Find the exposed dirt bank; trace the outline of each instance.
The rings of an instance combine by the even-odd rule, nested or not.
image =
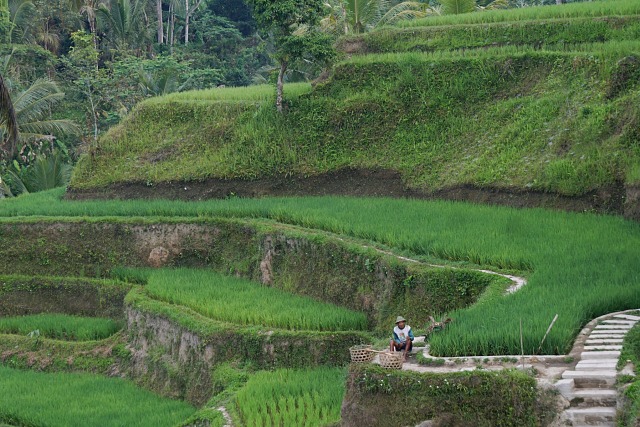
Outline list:
[[[146,183],[134,182],[116,184],[101,188],[85,190],[70,188],[66,197],[73,200],[96,199],[158,199],[201,200],[234,196],[242,197],[335,195],[350,196],[400,197],[426,199],[441,199],[510,206],[521,208],[540,207],[570,211],[588,211],[622,215],[631,219],[640,220],[640,187],[634,186],[626,187],[622,182],[575,197],[516,188],[480,188],[469,185],[440,189],[432,191],[407,188],[399,172],[391,170],[369,169],[345,169],[313,176],[283,176],[252,180],[230,179],[211,179],[203,181]]]

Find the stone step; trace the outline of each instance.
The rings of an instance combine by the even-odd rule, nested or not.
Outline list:
[[[623,314],[620,314],[612,316],[615,318],[630,320],[636,321],[640,321],[640,316],[631,315]]]
[[[594,330],[626,330],[624,331],[631,329],[632,325],[613,325],[602,324],[595,326]]]
[[[605,351],[614,350],[614,351],[622,349],[622,345],[612,345],[599,344],[595,345],[585,345],[584,348],[585,351],[589,351],[598,350]]]
[[[624,337],[628,331],[609,330],[593,330],[589,335],[589,337]]]
[[[612,359],[616,359],[616,360],[620,357],[621,351],[583,351],[581,354],[581,360],[591,360]]]
[[[604,370],[615,369],[617,365],[617,360],[604,359],[602,360],[591,360],[581,361],[576,365],[575,370],[598,370],[602,369]]]
[[[636,324],[637,323],[636,321],[628,320],[623,320],[611,319],[607,319],[609,320],[605,320],[601,323],[606,324],[613,324],[626,325],[630,325],[632,326]]]
[[[562,379],[574,379],[574,387],[577,389],[600,389],[612,387],[616,381],[616,371],[612,369],[606,370],[598,369],[600,370],[590,370],[586,371],[582,370],[578,371],[565,371],[562,375]]]
[[[623,343],[624,339],[622,338],[598,338],[594,339],[587,339],[584,343],[588,345],[603,344],[619,344]]]
[[[571,401],[571,407],[585,408],[588,407],[616,407],[617,403],[617,394],[615,390],[603,389],[581,389],[575,391],[573,398]]]
[[[616,413],[616,408],[608,407],[594,407],[590,408],[581,408],[569,409],[565,411],[566,418],[572,422],[571,425],[578,426],[614,426]]]

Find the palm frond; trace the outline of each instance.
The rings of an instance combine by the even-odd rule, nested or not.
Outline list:
[[[33,25],[33,20],[36,10],[35,6],[31,0],[16,0],[9,2],[10,14],[10,19],[13,25],[13,28],[10,33],[11,38],[11,42],[30,42],[32,38],[29,35],[29,30]]]
[[[19,123],[39,120],[45,117],[49,114],[51,108],[60,102],[64,98],[64,94],[53,81],[46,79],[39,79],[15,98],[14,105]]]
[[[389,25],[399,21],[426,17],[432,15],[439,15],[438,11],[423,3],[411,1],[407,1],[398,4],[389,9],[378,21],[375,26],[377,27],[385,25]]]
[[[476,8],[480,11],[488,10],[492,10],[505,9],[509,8],[509,1],[507,0],[495,0],[483,7],[478,5]]]
[[[29,192],[34,192],[46,190],[67,185],[71,175],[72,167],[65,161],[61,152],[55,151],[52,155],[39,157],[30,165],[23,169],[19,177],[25,189]]]
[[[20,123],[21,136],[25,139],[49,139],[53,135],[57,135],[61,134],[66,135],[76,135],[80,133],[80,129],[76,123],[69,120],[60,119],[56,120],[46,120],[23,123]]]
[[[23,182],[18,173],[11,169],[8,169],[7,173],[11,180],[11,183],[14,188],[13,192],[9,186],[9,185],[4,184],[3,189],[8,197],[14,197],[14,191],[16,195],[23,194],[28,194],[29,192]]]

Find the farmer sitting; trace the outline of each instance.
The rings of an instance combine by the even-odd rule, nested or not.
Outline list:
[[[396,320],[396,325],[393,330],[393,338],[390,342],[390,351],[404,351],[403,355],[406,360],[407,354],[412,348],[412,341],[414,340],[414,336],[410,326],[406,325],[406,320],[403,316],[398,316]]]

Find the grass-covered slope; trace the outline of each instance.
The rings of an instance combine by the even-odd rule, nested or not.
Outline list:
[[[464,186],[530,191],[534,190],[572,196],[640,183],[639,105],[640,97],[640,20],[635,2],[592,2],[575,10],[535,8],[523,15],[493,12],[465,15],[450,22],[422,20],[420,26],[391,29],[342,41],[343,48],[357,53],[386,52],[351,56],[334,66],[328,80],[312,89],[306,85],[286,85],[287,110],[280,116],[272,106],[273,89],[265,86],[236,89],[220,89],[166,96],[141,103],[122,124],[111,130],[77,166],[72,182],[72,190],[83,191],[136,181],[152,188],[157,183],[230,179],[251,180],[260,178],[307,177],[349,169],[390,169],[398,172],[405,186],[419,194]]]

